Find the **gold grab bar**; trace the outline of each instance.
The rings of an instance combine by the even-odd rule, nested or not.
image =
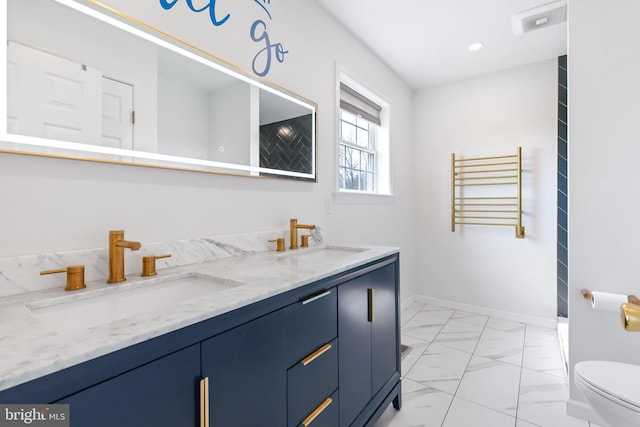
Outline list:
[[[506,159],[504,158],[514,158],[518,155],[503,155],[505,156],[501,156],[481,157],[476,157],[460,159],[456,159],[456,162],[474,161],[483,160]]]
[[[507,181],[509,182],[496,182],[480,183],[462,184],[464,183],[456,184],[454,185],[457,187],[476,186],[495,185],[516,185],[518,184],[517,180],[516,182]]]
[[[497,162],[495,163],[483,163],[471,164],[455,165],[454,167],[459,169],[462,168],[480,167],[491,166],[496,166],[513,165],[517,165],[517,162]],[[457,171],[458,174],[461,171]],[[478,159],[476,160],[480,160],[482,159]],[[458,161],[460,160],[456,160],[454,161]]]
[[[459,181],[468,180],[480,180],[499,179],[506,179],[506,178],[510,179],[514,178],[516,179],[519,177],[516,175],[499,175],[494,176],[485,176],[463,177],[456,177],[455,179]]]
[[[485,196],[483,197],[455,197],[456,200],[504,200],[509,199],[514,200],[512,199],[517,199],[517,196],[509,196],[489,197]]]
[[[515,210],[497,210],[477,209],[468,209],[464,208],[466,209],[459,209],[458,212],[463,213],[473,212],[478,213],[517,213],[517,211]]]
[[[471,222],[466,221],[462,222],[455,222],[455,224],[460,225],[482,225],[501,226],[507,226],[512,227],[515,225],[512,223],[489,223],[491,224],[484,222]]]
[[[456,206],[463,206],[474,207],[495,206],[505,207],[512,206],[517,206],[517,203],[480,203],[472,204],[456,203]]]
[[[457,216],[456,219],[485,219],[504,220],[517,220],[517,217],[511,217],[491,216],[470,216],[464,215],[466,216]],[[485,225],[494,225],[489,223]]]
[[[522,149],[518,146],[516,155],[509,155],[485,157],[457,158],[453,152],[451,156],[451,229],[454,233],[457,225],[515,226],[516,238],[525,238],[524,228],[522,224]],[[490,195],[489,188],[496,188],[490,192],[499,192],[494,195]],[[498,194],[505,192],[516,195],[508,195]],[[514,214],[514,216],[504,216],[499,214]],[[515,165],[516,167],[503,167],[508,165]],[[500,203],[507,200],[510,203]],[[487,189],[483,195],[483,188]],[[467,215],[469,212],[476,215]],[[516,209],[504,209],[510,207]],[[471,219],[476,221],[466,221]]]
[[[508,168],[504,169],[492,169],[479,171],[475,170],[464,171],[464,170],[460,171],[460,170],[456,172],[456,175],[466,174],[477,173],[485,173],[489,172],[493,173],[498,172],[517,172],[517,168]]]

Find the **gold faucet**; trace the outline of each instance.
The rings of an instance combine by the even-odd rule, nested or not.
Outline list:
[[[138,242],[124,240],[124,230],[111,230],[109,233],[109,278],[107,283],[117,283],[125,281],[126,279],[124,272],[124,247],[134,251],[140,249],[141,244]]]
[[[315,225],[310,225],[298,224],[297,219],[290,219],[290,249],[298,249],[298,229],[307,229],[312,230],[316,228]]]

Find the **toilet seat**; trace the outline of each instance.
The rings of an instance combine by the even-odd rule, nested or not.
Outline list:
[[[594,392],[602,397],[612,401],[632,411],[640,413],[640,391],[635,380],[640,374],[640,366],[616,362],[604,361],[587,361],[578,363],[575,367],[576,380],[580,382]]]
[[[609,401],[618,406],[629,410],[636,413],[640,414],[640,407],[629,403],[603,391],[594,386],[583,379],[579,377],[576,377],[576,383],[590,390],[593,394],[598,396],[605,400]]]

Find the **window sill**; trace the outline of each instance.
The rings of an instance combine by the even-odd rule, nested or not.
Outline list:
[[[337,204],[390,204],[394,202],[395,196],[391,194],[384,194],[353,191],[340,191],[333,193],[334,202]]]

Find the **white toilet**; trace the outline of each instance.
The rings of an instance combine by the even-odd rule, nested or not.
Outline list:
[[[640,427],[640,385],[639,381],[640,375],[640,366],[622,363],[606,361],[585,361],[577,363],[574,370],[574,380],[577,387],[597,414],[605,421],[608,427]]]

